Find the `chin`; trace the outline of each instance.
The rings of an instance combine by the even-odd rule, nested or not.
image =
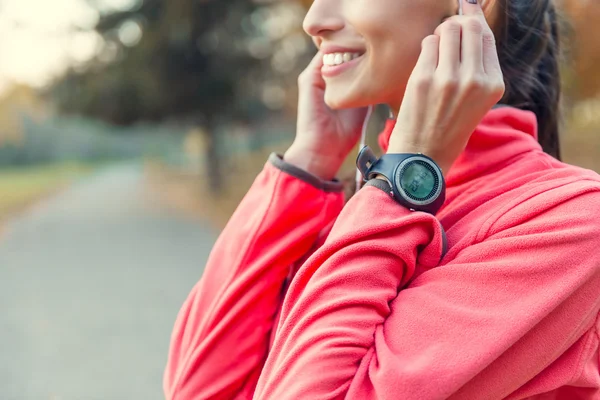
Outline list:
[[[344,90],[336,90],[332,87],[328,87],[325,91],[325,95],[324,100],[326,105],[333,110],[347,109],[352,108],[364,107],[369,105],[372,103],[368,103],[366,98],[358,93],[352,91]]]

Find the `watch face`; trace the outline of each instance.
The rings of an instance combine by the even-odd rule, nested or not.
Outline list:
[[[396,185],[400,188],[402,193],[410,200],[418,204],[427,204],[435,200],[440,192],[440,178],[438,173],[429,160],[421,157],[416,157],[407,160],[399,166]]]

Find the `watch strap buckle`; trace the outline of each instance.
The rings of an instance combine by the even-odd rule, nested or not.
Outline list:
[[[367,181],[369,176],[369,172],[375,163],[379,160],[375,154],[369,146],[364,146],[359,153],[356,161],[356,165],[363,177],[363,180]]]

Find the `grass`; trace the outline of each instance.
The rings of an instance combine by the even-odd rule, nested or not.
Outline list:
[[[75,163],[66,163],[55,165],[18,168],[0,169],[0,223],[9,216],[58,189],[66,185],[89,172],[92,168],[91,166]]]

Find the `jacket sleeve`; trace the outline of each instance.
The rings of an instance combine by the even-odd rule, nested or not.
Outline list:
[[[164,376],[164,390],[167,399],[216,399],[251,398],[266,356],[273,321],[281,303],[281,291],[291,265],[299,259],[311,248],[320,230],[335,219],[343,206],[342,185],[336,182],[325,182],[282,161],[279,156],[273,154],[238,207],[214,246],[202,277],[190,293],[178,315],[172,335],[168,361]]]
[[[482,237],[441,266],[433,269],[441,252],[441,229],[433,217],[404,210],[384,193],[373,187],[366,187],[348,203],[338,218],[326,243],[301,267],[287,294],[275,342],[258,383],[254,398],[261,399],[453,399],[502,398],[521,387],[568,349],[584,332],[592,327],[600,306],[599,240],[600,216],[598,192],[592,192],[572,198],[565,196],[563,203],[552,207],[542,198],[521,205],[520,210],[502,216],[491,226],[482,226]],[[417,264],[426,268],[405,290],[401,290],[414,272]]]

